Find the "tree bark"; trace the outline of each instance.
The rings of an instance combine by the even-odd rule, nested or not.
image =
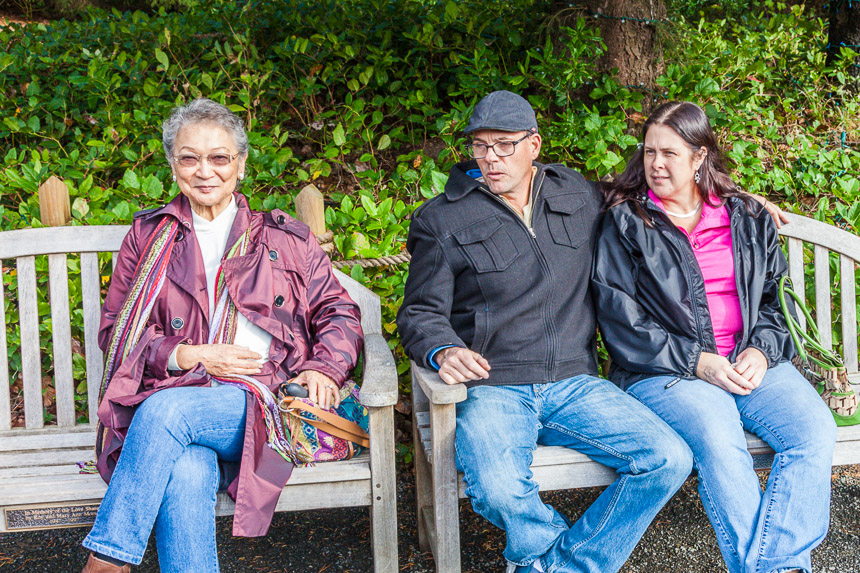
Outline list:
[[[608,50],[597,64],[602,72],[617,69],[616,80],[620,85],[649,92],[655,88],[655,81],[664,71],[662,48],[657,28],[667,15],[665,0],[584,0],[572,5],[566,2],[554,3],[551,8],[551,14],[561,16],[558,20],[561,25],[580,16],[594,18]],[[652,98],[647,98],[644,103],[647,111]]]
[[[860,2],[848,0],[831,0],[830,5],[829,30],[827,53],[827,64],[833,64],[839,56],[842,46],[851,47],[855,52],[860,52]],[[848,72],[855,80],[852,85],[854,93],[860,92],[860,56],[854,58],[853,64],[849,67]]]

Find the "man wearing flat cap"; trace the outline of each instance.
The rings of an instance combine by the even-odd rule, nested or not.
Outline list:
[[[656,415],[608,381],[598,378],[595,344],[596,320],[589,287],[593,245],[603,197],[598,187],[567,167],[537,163],[542,142],[534,111],[526,100],[511,92],[497,90],[478,102],[465,132],[472,138],[467,150],[473,159],[453,167],[444,193],[426,202],[413,216],[407,246],[412,255],[404,302],[397,319],[405,350],[418,363],[437,370],[446,384],[466,383],[469,398],[457,405],[456,458],[475,511],[508,533],[504,554],[510,572],[613,572],[621,567],[655,515],[690,473],[693,458],[685,443]],[[571,447],[618,471],[618,477],[574,524],[540,499],[529,467],[537,444]]]

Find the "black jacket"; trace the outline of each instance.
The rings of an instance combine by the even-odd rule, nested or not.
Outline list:
[[[508,205],[466,172],[478,166],[473,160],[455,166],[446,185],[445,193],[426,202],[413,214],[407,245],[412,257],[403,303],[396,321],[408,356],[428,367],[428,353],[441,345],[465,346],[483,355],[491,363],[490,379],[468,383],[493,385],[547,383],[576,375],[597,373],[594,345],[596,326],[589,282],[594,239],[603,198],[599,189],[578,173],[559,165],[535,165],[534,200],[531,231]]]
[[[600,329],[612,361],[609,377],[623,388],[652,375],[675,375],[685,378],[694,377],[701,352],[718,353],[706,297],[704,280],[689,240],[649,198],[642,203],[654,224],[650,228],[628,202],[613,207],[605,216],[598,235],[592,282]],[[762,351],[770,367],[793,356],[795,352],[778,299],[778,283],[788,266],[779,246],[777,230],[770,216],[755,202],[750,209],[742,199],[730,198],[727,203],[730,215],[735,271],[744,329],[728,359],[734,361],[738,353],[750,346]]]

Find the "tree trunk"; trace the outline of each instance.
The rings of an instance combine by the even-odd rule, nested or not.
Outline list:
[[[602,72],[617,68],[616,80],[620,85],[649,92],[655,88],[655,81],[663,72],[662,48],[656,27],[667,17],[665,0],[585,0],[572,5],[566,2],[552,4],[551,14],[562,16],[559,20],[561,24],[581,16],[593,18],[608,49],[599,63]],[[647,113],[652,98],[647,98],[644,102]]]
[[[849,0],[831,0],[830,9],[827,63],[832,64],[839,56],[841,47],[846,46],[851,48],[856,52],[860,52],[860,2]],[[855,80],[852,85],[854,93],[860,91],[860,56],[854,58],[853,64],[848,68],[848,72]]]

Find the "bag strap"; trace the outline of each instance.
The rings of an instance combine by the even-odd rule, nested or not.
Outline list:
[[[802,361],[808,365],[810,361],[825,369],[844,367],[844,363],[839,355],[823,346],[820,340],[818,330],[803,299],[788,285],[792,280],[785,274],[780,280],[778,294],[781,308],[787,323],[788,329]],[[786,295],[792,298],[796,306],[803,314],[812,334],[806,332],[790,312],[788,306]],[[812,356],[807,349],[807,345],[819,355]]]
[[[279,406],[282,411],[301,410],[314,415],[320,420],[309,420],[303,417],[302,419],[313,426],[332,435],[355,443],[365,447],[369,447],[369,436],[361,426],[336,414],[308,404],[292,396],[285,396]]]

